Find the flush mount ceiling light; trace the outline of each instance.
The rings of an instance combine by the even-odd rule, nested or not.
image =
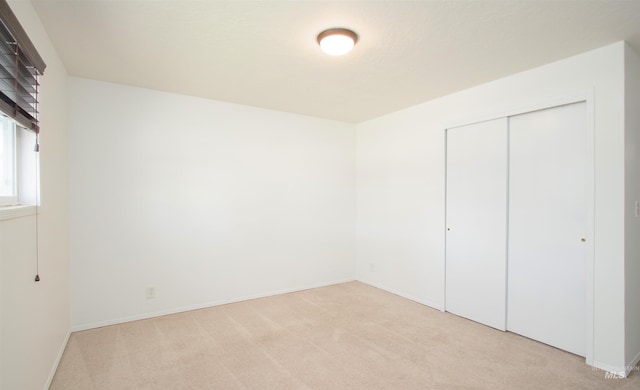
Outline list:
[[[351,51],[358,39],[357,34],[351,30],[343,28],[334,28],[323,31],[317,36],[317,41],[323,51],[328,54],[334,56],[338,56],[346,54]]]

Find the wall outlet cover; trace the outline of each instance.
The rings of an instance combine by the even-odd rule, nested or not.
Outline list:
[[[146,289],[146,299],[151,299],[156,298],[156,287],[154,286],[147,286]]]

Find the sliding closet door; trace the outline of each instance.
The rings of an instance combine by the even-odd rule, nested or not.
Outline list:
[[[447,130],[446,217],[446,294],[445,305],[446,311],[500,329],[505,330],[506,259],[507,185],[507,119],[503,118]]]
[[[583,356],[586,350],[586,286],[585,245],[582,241],[586,227],[586,199],[585,195],[586,157],[586,116],[584,103],[577,103],[511,117],[509,121],[510,152],[509,189],[508,307],[507,312],[507,326],[508,330]]]

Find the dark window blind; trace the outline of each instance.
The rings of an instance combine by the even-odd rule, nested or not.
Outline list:
[[[39,133],[38,112],[38,98],[39,78],[44,72],[46,65],[40,56],[5,0],[0,0],[0,111],[14,119],[22,126]]]

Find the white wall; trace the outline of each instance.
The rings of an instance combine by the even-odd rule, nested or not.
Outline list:
[[[606,47],[476,87],[357,125],[357,278],[363,281],[437,308],[443,308],[444,292],[444,205],[445,157],[444,128],[513,113],[569,96],[593,94],[595,126],[595,235],[594,273],[594,365],[617,372],[624,367],[624,197],[624,98],[623,63],[624,43],[620,42]]]
[[[35,284],[35,221],[33,216],[0,221],[0,389],[43,389],[48,385],[67,338],[70,326],[68,218],[67,110],[67,74],[29,1],[9,1],[11,7],[48,66],[41,80],[40,96],[41,128],[41,211],[39,223],[40,227],[40,268],[41,282]]]
[[[640,200],[640,56],[627,45],[625,50],[625,166],[625,277],[626,327],[625,331],[626,339],[626,356],[627,370],[634,366],[640,358],[640,218],[635,216],[635,202]]]
[[[70,78],[72,116],[70,152],[71,183],[72,322],[74,330],[282,292],[335,283],[354,279],[355,242],[354,238],[355,138],[353,125],[320,119],[83,79]],[[145,299],[145,286],[156,286],[157,299]]]

